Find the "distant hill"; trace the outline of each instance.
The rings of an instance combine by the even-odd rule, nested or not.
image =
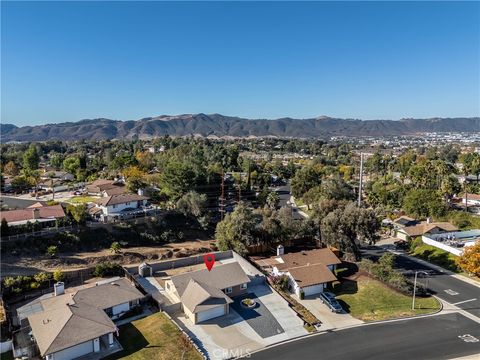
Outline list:
[[[387,120],[365,120],[332,118],[324,116],[316,118],[302,119],[283,118],[274,120],[260,119],[255,120],[225,116],[218,114],[189,114],[173,116],[162,115],[157,117],[145,118],[135,121],[120,121],[101,118],[84,120],[76,122],[19,127],[9,124],[0,124],[1,142],[16,141],[41,141],[57,139],[66,140],[94,139],[145,138],[157,137],[166,135],[179,136],[250,137],[265,137],[269,136],[278,137],[323,138],[333,136],[386,136],[413,135],[428,132],[480,132],[480,118],[446,118]]]

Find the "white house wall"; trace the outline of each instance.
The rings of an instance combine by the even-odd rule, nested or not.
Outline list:
[[[125,312],[130,310],[129,302],[125,302],[127,303],[120,304],[113,307],[112,308],[112,313],[113,315],[117,315]]]
[[[140,207],[138,204],[139,202],[137,201],[132,201],[128,203],[127,203],[112,205],[106,206],[108,207],[102,206],[100,206],[104,215],[109,215],[113,214],[118,213],[125,209],[130,208],[136,209]],[[141,200],[143,201],[140,201],[140,205],[144,205],[146,204],[146,200]]]
[[[93,339],[88,341],[69,348],[50,354],[49,360],[71,360],[90,353],[93,353]]]

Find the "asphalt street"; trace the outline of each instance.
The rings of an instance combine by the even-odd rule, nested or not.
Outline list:
[[[466,311],[479,318],[480,318],[480,288],[476,286],[460,280],[445,273],[441,272],[421,263],[414,261],[403,255],[397,255],[395,263],[395,267],[407,276],[413,278],[416,271],[424,271],[428,273],[428,276],[419,272],[417,279],[418,283],[427,284],[429,291],[441,299]],[[372,246],[362,251],[365,257],[377,258],[387,250],[377,246]]]
[[[447,315],[442,315],[383,323],[379,323],[342,330],[329,332],[286,343],[266,349],[250,355],[252,360],[289,360],[293,359],[350,360],[398,360],[434,360],[449,359],[480,354],[480,327],[478,323],[458,313],[452,313]]]

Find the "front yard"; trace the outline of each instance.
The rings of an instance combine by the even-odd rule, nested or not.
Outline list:
[[[72,204],[82,204],[94,202],[100,199],[100,197],[86,196],[76,196],[68,199],[64,200],[64,202]]]
[[[437,311],[440,307],[439,302],[433,297],[424,298],[416,297],[416,310],[411,310],[412,302],[412,297],[400,293],[390,288],[376,280],[363,275],[354,280],[345,280],[339,283],[335,284],[334,289],[336,296],[343,308],[353,316],[361,320],[366,321],[384,320],[411,316],[430,313]]]
[[[122,359],[140,360],[159,359],[169,360],[172,359],[197,360],[203,359],[202,357],[193,346],[187,346],[188,342],[184,341],[182,333],[178,329],[163,313],[156,313],[155,314],[120,327],[120,335],[119,340],[124,350],[106,358],[107,360]]]

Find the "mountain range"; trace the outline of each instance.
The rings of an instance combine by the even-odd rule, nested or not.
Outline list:
[[[304,119],[282,118],[273,120],[261,119],[249,119],[213,114],[207,115],[201,113],[171,116],[166,115],[126,121],[112,120],[103,118],[82,120],[77,122],[71,122],[33,126],[24,126],[20,127],[10,124],[0,124],[1,142],[20,141],[69,140],[91,139],[152,138],[166,135],[177,136],[230,137],[287,137],[310,138],[327,138],[333,136],[389,136],[418,135],[423,133],[440,132],[480,132],[480,117],[466,118],[442,118],[387,120],[366,120],[334,118],[325,116],[314,118]]]

